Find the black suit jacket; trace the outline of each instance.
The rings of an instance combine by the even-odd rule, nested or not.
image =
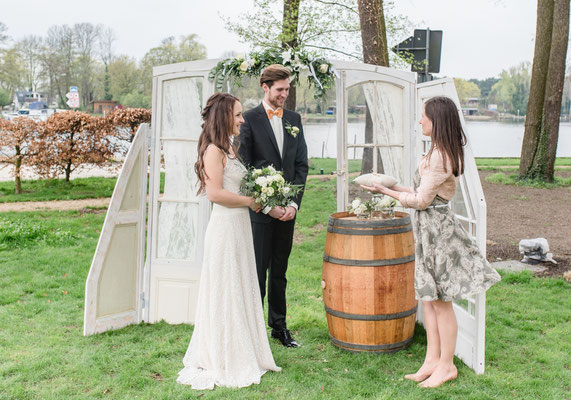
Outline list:
[[[248,167],[262,168],[272,164],[278,170],[283,171],[283,177],[287,182],[297,185],[305,185],[308,172],[308,164],[307,151],[301,119],[301,115],[295,112],[284,109],[282,118],[284,142],[282,156],[280,156],[276,138],[268,118],[264,106],[260,105],[244,113],[245,122],[242,126],[238,138],[240,142],[239,153],[242,162]],[[273,218],[264,214],[250,212],[254,222],[270,222]],[[294,138],[287,130],[288,125],[299,127],[299,134]],[[304,189],[292,200],[300,207]]]

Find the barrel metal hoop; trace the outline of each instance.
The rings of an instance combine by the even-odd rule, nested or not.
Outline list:
[[[363,260],[343,259],[334,257],[324,254],[323,256],[323,260],[332,264],[336,264],[346,266],[373,267],[384,266],[388,266],[408,263],[415,260],[415,254],[400,258],[389,259],[369,260]]]
[[[333,344],[340,346],[342,346],[344,350],[350,350],[352,348],[356,350],[367,350],[371,351],[380,350],[384,350],[399,349],[404,347],[413,341],[414,336],[401,342],[391,344],[371,345],[367,345],[357,344],[345,342],[335,338],[330,334],[330,338]]]
[[[412,222],[411,221],[410,216],[388,220],[365,220],[361,221],[357,220],[350,220],[338,218],[331,217],[330,215],[329,220],[329,226],[347,227],[370,228],[375,228],[390,227],[408,225]]]
[[[370,236],[388,235],[401,233],[408,232],[412,230],[412,226],[410,225],[403,227],[399,228],[387,229],[350,229],[340,228],[333,226],[327,226],[327,232],[349,235]]]
[[[379,314],[373,315],[357,314],[347,313],[331,309],[330,307],[324,306],[327,313],[333,316],[345,319],[353,320],[372,321],[380,321],[398,319],[406,317],[414,314],[417,310],[417,306],[409,310],[403,311],[398,313],[388,314]]]

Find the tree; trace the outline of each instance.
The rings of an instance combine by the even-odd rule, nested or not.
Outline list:
[[[480,88],[474,83],[465,80],[460,78],[454,78],[454,82],[455,86],[460,102],[464,104],[468,98],[480,98],[481,96]]]
[[[107,126],[112,128],[114,136],[125,142],[132,142],[138,128],[143,123],[150,123],[152,113],[150,109],[140,108],[126,108],[122,109],[116,109],[106,115]]]
[[[32,91],[37,91],[42,77],[41,61],[42,41],[42,37],[31,35],[25,37],[17,42],[16,47],[18,50],[23,61],[24,83],[27,88]]]
[[[141,62],[143,86],[143,93],[150,95],[152,90],[152,67],[168,64],[203,59],[206,57],[206,50],[205,46],[199,43],[195,34],[180,37],[180,41],[177,43],[175,37],[169,37],[163,40],[160,46],[151,49],[146,53]]]
[[[389,65],[388,49],[386,35],[386,29],[383,8],[383,0],[358,0],[359,13],[363,46],[363,62],[388,67]],[[366,111],[365,136],[365,143],[373,143],[374,128],[370,110],[367,104]],[[369,148],[365,148],[363,152],[362,169],[362,173],[367,173],[373,170],[373,149]],[[384,172],[380,153],[377,158],[377,172]]]
[[[75,61],[76,66],[80,98],[80,106],[86,110],[93,98],[94,82],[94,73],[96,62],[96,48],[102,27],[99,25],[94,25],[90,23],[79,23],[74,25],[73,30],[74,43],[77,53],[77,57]]]
[[[100,35],[100,39],[99,43],[100,49],[100,56],[102,61],[104,65],[104,69],[103,86],[104,91],[103,100],[112,100],[112,96],[110,86],[110,82],[109,65],[113,59],[113,44],[115,40],[115,36],[113,30],[110,28],[102,28]]]
[[[140,85],[140,72],[137,67],[135,60],[124,54],[113,59],[108,65],[107,71],[109,79],[109,94],[111,95],[111,99],[117,100],[122,102],[122,97],[138,90]]]
[[[299,45],[298,40],[299,11],[301,0],[284,0],[281,41],[281,46],[285,51],[289,48],[293,49],[297,49]],[[299,82],[294,82],[290,87],[290,91],[287,99],[284,105],[285,108],[296,111],[296,87]]]
[[[47,39],[43,42],[45,43],[42,59],[46,73],[50,95],[56,96],[60,107],[67,107],[66,103],[67,99],[65,95],[68,91],[70,86],[75,85],[76,81],[76,66],[75,62],[76,56],[76,49],[74,45],[74,30],[65,24],[60,26],[53,26],[48,29]]]
[[[54,177],[61,173],[65,174],[65,179],[68,183],[72,173],[85,164],[91,164],[102,165],[108,162],[113,155],[113,148],[109,143],[109,138],[107,134],[109,128],[105,126],[106,120],[98,117],[93,117],[86,113],[74,111],[66,111],[53,114],[45,121],[43,132],[32,145],[33,151],[36,155],[34,167],[41,176]]]
[[[23,165],[33,154],[30,150],[30,145],[34,137],[37,133],[39,126],[33,119],[25,117],[18,117],[12,121],[8,120],[0,119],[0,155],[2,155],[2,162],[8,163],[13,165],[14,169],[13,173],[15,178],[15,194],[22,194],[21,177],[21,169]]]
[[[501,72],[499,81],[493,85],[490,95],[490,100],[502,104],[503,111],[510,112],[514,114],[518,113],[524,115],[527,107],[527,103],[530,92],[530,82],[529,63],[525,62]]]
[[[536,35],[529,102],[527,108],[525,127],[519,169],[519,178],[530,179],[537,179],[551,183],[554,179],[554,168],[559,130],[559,121],[565,72],[565,66],[569,34],[569,22],[570,4],[569,0],[538,0]]]

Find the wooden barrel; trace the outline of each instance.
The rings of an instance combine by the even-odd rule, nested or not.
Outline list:
[[[322,278],[323,296],[331,340],[333,344],[343,349],[356,352],[366,352],[385,353],[398,351],[408,346],[413,338],[417,305],[414,294],[414,241],[410,217],[407,213],[395,212],[395,219],[379,220],[367,220],[359,219],[346,211],[330,215],[323,257]]]

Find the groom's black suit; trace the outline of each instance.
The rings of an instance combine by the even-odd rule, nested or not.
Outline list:
[[[259,106],[248,111],[243,115],[245,122],[241,127],[239,138],[240,143],[239,154],[244,165],[260,168],[270,165],[283,172],[283,177],[287,182],[298,185],[305,185],[308,169],[307,149],[302,128],[301,117],[298,113],[283,109],[282,121],[283,129],[283,146],[282,157],[280,155],[275,135],[263,105]],[[268,292],[268,325],[276,330],[286,329],[286,273],[288,261],[292,246],[295,220],[283,222],[261,212],[257,213],[250,212],[258,276],[262,301],[266,292],[266,276],[269,269]],[[288,132],[288,127],[299,127],[299,133],[296,138]],[[292,200],[300,207],[303,190]]]

